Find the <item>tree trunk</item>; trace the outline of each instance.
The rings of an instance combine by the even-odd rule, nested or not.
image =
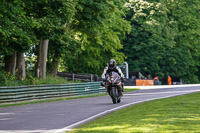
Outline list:
[[[10,72],[13,76],[15,74],[16,62],[16,53],[11,54],[13,55],[6,55],[5,58],[5,71],[8,72]]]
[[[24,80],[26,76],[25,67],[24,53],[17,53],[17,62],[16,66],[17,78],[18,80],[22,80],[22,77]]]
[[[37,68],[37,77],[39,78],[41,77],[46,78],[46,64],[47,56],[48,48],[48,44],[49,40],[43,40],[41,39],[40,41],[38,53]]]
[[[60,59],[60,57],[58,56],[56,57],[55,57],[52,63],[53,64],[51,70],[50,69],[50,74],[53,76],[57,76],[58,68],[59,63]]]

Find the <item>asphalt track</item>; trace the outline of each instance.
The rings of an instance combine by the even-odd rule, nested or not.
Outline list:
[[[7,107],[0,107],[0,133],[63,133],[72,129],[80,125],[97,118],[117,110],[136,104],[143,102],[148,101],[164,98],[172,97],[200,91],[200,84],[197,85],[167,86],[138,87],[142,89],[141,90],[125,93],[122,98],[122,102],[118,104],[113,104],[109,96],[104,96],[89,98],[77,99],[71,100],[42,103],[26,105]]]

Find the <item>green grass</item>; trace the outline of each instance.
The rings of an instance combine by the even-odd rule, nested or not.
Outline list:
[[[197,93],[189,94],[188,95],[180,96],[158,100],[148,102],[135,105],[110,114],[95,120],[84,125],[70,132],[71,133],[200,133],[200,92]]]
[[[70,100],[74,99],[87,98],[91,97],[104,96],[109,94],[106,93],[103,93],[99,94],[95,94],[84,96],[70,97],[56,98],[55,98],[44,100],[30,101],[17,103],[13,103],[0,105],[0,107],[4,107],[13,106],[22,105],[33,104],[38,103],[51,102],[55,101]],[[137,88],[125,88],[125,92],[128,92],[138,90]]]
[[[124,92],[129,92],[133,91],[140,90],[139,88],[124,88]]]

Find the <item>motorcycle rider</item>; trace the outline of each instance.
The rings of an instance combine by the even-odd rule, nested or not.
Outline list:
[[[122,87],[120,87],[120,91],[124,92],[123,81],[124,83],[124,75],[121,70],[117,65],[116,67],[116,61],[113,59],[112,58],[109,62],[107,67],[105,67],[101,77],[102,77],[103,81],[102,83],[101,81],[101,85],[104,86],[105,86],[105,80],[106,74],[107,74],[113,71],[118,73],[121,78],[122,83]]]

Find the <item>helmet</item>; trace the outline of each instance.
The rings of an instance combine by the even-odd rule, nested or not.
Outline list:
[[[108,64],[110,69],[111,69],[115,68],[116,64],[116,61],[113,59],[111,59]]]

